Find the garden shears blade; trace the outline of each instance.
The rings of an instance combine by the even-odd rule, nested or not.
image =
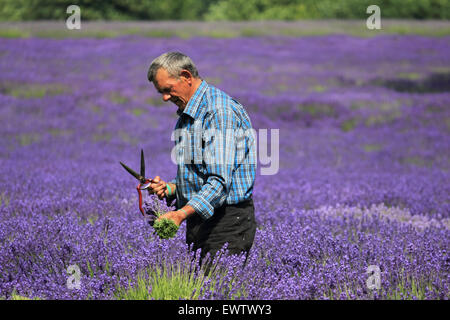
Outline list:
[[[153,181],[152,180],[145,177],[145,163],[143,149],[141,149],[141,161],[140,174],[139,174],[133,170],[123,163],[121,161],[120,163],[125,170],[133,176],[140,182],[137,187],[137,191],[139,196],[139,209],[141,212],[143,216],[145,216],[145,212],[142,206],[142,194],[141,190],[143,190],[148,189],[150,185]]]

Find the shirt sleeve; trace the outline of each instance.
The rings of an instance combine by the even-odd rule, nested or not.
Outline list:
[[[209,219],[214,213],[214,209],[222,206],[226,199],[231,187],[233,173],[234,169],[236,146],[236,141],[235,132],[237,128],[237,119],[235,113],[229,108],[217,109],[207,116],[204,125],[203,137],[204,145],[203,156],[207,178],[200,191],[191,198],[187,204],[193,207],[198,214],[205,220]]]

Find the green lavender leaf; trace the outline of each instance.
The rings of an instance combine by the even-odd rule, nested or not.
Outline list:
[[[172,220],[165,218],[163,218],[155,222],[153,226],[158,236],[162,239],[167,239],[171,238],[175,236],[177,232],[179,227]]]

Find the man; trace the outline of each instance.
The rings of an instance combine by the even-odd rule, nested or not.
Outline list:
[[[227,243],[230,254],[248,253],[253,243],[256,227],[252,194],[255,179],[256,161],[255,140],[249,117],[242,105],[225,93],[202,80],[193,61],[186,55],[176,52],[168,52],[158,57],[152,62],[148,72],[148,79],[162,96],[164,101],[170,101],[178,107],[177,113],[179,117],[175,127],[175,156],[177,160],[177,177],[169,182],[162,181],[159,176],[155,177],[149,191],[158,195],[160,199],[166,198],[170,202],[176,199],[176,211],[170,211],[160,217],[172,220],[179,226],[183,221],[187,220],[186,242],[193,245],[194,250],[200,249],[202,258],[209,252],[212,256]]]

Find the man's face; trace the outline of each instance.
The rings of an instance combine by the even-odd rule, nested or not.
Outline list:
[[[181,75],[178,79],[172,76],[164,69],[160,68],[157,72],[153,82],[158,92],[162,94],[163,101],[169,101],[169,100],[179,107],[180,110],[184,110],[191,96],[191,89],[190,82],[192,80]]]

